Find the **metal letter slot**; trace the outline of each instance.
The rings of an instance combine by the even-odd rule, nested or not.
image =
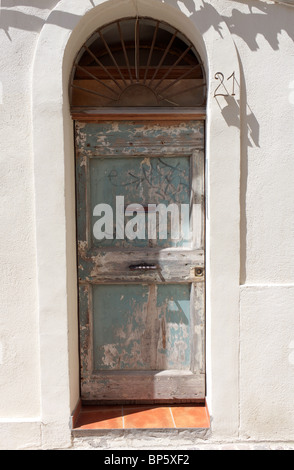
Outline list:
[[[141,263],[143,264],[134,265],[130,265],[129,268],[132,271],[153,271],[158,269],[157,265],[149,265],[145,263]]]

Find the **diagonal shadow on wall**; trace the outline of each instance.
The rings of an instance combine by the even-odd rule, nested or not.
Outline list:
[[[36,32],[40,32],[45,23],[49,24],[53,24],[67,29],[72,29],[74,28],[79,17],[78,15],[68,13],[60,11],[55,11],[50,15],[50,19],[47,20],[40,17],[25,13],[20,11],[16,11],[11,9],[4,9],[2,8],[0,12],[0,30],[2,29],[5,33],[11,42],[12,40],[10,30],[12,28],[18,29],[26,31]]]
[[[3,8],[11,8],[20,6],[35,7],[39,9],[50,9],[54,8],[59,1],[59,0],[29,0],[3,0],[0,2]]]
[[[240,4],[248,8],[247,12],[240,11],[234,8],[229,15],[222,14],[222,18],[226,23],[232,34],[236,35],[242,38],[251,50],[259,50],[257,38],[261,34],[275,51],[279,49],[279,36],[284,30],[294,42],[294,30],[291,16],[284,16],[279,17],[279,10],[277,4],[270,4],[266,3],[261,0],[235,0],[231,3]],[[34,8],[51,10],[57,5],[59,0],[44,0],[41,2],[38,0],[1,0],[1,22],[0,29],[12,27],[20,29],[31,30],[35,31],[47,20],[42,20],[35,14],[30,14],[14,9],[21,7],[34,7]],[[213,5],[205,0],[202,0],[202,4],[199,9],[196,9],[194,0],[173,0],[168,2],[177,8],[182,7],[190,18],[195,13],[207,30],[212,27],[222,36],[222,26],[219,19],[220,15]],[[79,16],[60,11],[57,11],[48,17],[48,22],[63,27],[70,28],[70,17],[76,18]],[[95,5],[93,0],[89,0],[89,4]],[[284,8],[293,8],[290,6],[284,5]],[[167,3],[166,0],[162,0],[163,3]]]
[[[38,0],[0,0],[0,30],[3,30],[10,41],[12,41],[10,30],[13,29],[18,29],[26,31],[39,32],[45,24],[52,24],[62,27],[60,28],[73,29],[81,16],[61,11],[51,11],[58,4],[59,0],[42,0],[42,2]],[[26,12],[28,7],[32,7],[41,10],[48,10],[48,17],[44,18],[43,12],[40,16],[36,13],[34,14]],[[94,7],[93,0],[89,0]]]
[[[294,42],[294,30],[291,15],[283,15],[279,16],[279,7],[275,4],[268,4],[261,0],[234,0],[233,3],[242,5],[248,9],[247,13],[233,8],[229,15],[220,15],[213,5],[205,0],[202,0],[202,5],[197,10],[193,0],[171,0],[168,3],[178,9],[180,7],[190,18],[195,14],[202,24],[205,31],[212,27],[222,36],[222,25],[219,18],[225,21],[232,34],[238,36],[243,39],[251,50],[254,51],[259,49],[257,37],[262,35],[274,50],[279,50],[279,36],[284,30]],[[74,23],[70,20],[75,20],[80,16],[57,10],[48,15],[48,20],[41,19],[37,14],[28,13],[19,10],[19,7],[34,7],[34,8],[51,10],[57,5],[59,0],[44,0],[41,2],[38,0],[0,0],[1,9],[0,12],[0,29],[8,30],[10,27],[14,28],[34,31],[38,31],[46,22],[66,28],[70,28]],[[89,4],[95,6],[94,0],[89,0]],[[293,7],[284,5],[285,9]],[[166,0],[162,0],[162,3],[167,3]]]

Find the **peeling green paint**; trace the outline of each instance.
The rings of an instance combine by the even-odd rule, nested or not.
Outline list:
[[[117,232],[116,217],[117,212],[116,196],[123,197],[125,207],[135,203],[147,208],[150,204],[164,204],[166,208],[170,204],[176,204],[180,211],[182,204],[190,205],[190,157],[148,158],[137,157],[127,158],[96,158],[90,159],[90,187],[91,201],[88,201],[88,210],[91,215],[91,227],[92,245],[99,247],[111,246],[132,247],[147,247],[151,245],[148,236],[148,217],[146,213],[142,239],[129,240],[125,235],[123,240],[117,240]],[[94,208],[99,204],[107,204],[112,208],[113,216],[113,228],[112,239],[96,240],[93,229],[97,217],[93,216]],[[162,248],[174,246],[189,246],[189,241],[181,239],[174,241],[171,237],[171,222],[169,213],[168,218],[168,225],[167,238],[164,239],[159,231],[157,215],[157,222],[156,239],[151,246],[156,245]],[[135,215],[135,214],[131,214],[124,217],[124,228]]]
[[[98,123],[76,124],[77,229],[78,233],[79,300],[82,398],[86,400],[163,399],[204,397],[205,383],[203,364],[204,339],[203,335],[204,289],[196,287],[204,285],[205,276],[195,277],[195,266],[204,267],[204,151],[204,122],[188,122],[150,123],[136,122]],[[93,235],[93,227],[98,217],[92,214],[97,204],[104,203],[114,207],[117,195],[124,198],[124,208],[130,204],[139,204],[144,207],[153,204],[197,204],[197,236],[187,244],[182,240],[172,240],[169,232],[166,240],[149,241],[137,239],[108,240],[98,241]],[[131,271],[130,265],[143,263],[154,265],[156,269],[149,272]],[[132,219],[131,214],[125,216],[125,223]],[[114,219],[114,230],[119,230]],[[161,375],[160,371],[172,373]]]
[[[180,284],[173,284],[171,285],[159,285],[157,289],[157,309],[159,313],[159,318],[165,326],[165,347],[160,349],[160,352],[166,356],[166,369],[189,369],[191,362],[191,323],[190,319],[191,311],[191,306],[190,293],[191,289],[190,285]]]
[[[123,285],[102,285],[94,286],[93,291],[93,305],[94,317],[93,321],[94,343],[94,369],[99,370],[140,369],[147,368],[149,364],[144,364],[140,348],[141,338],[145,330],[149,290],[148,286],[138,285]]]
[[[190,285],[163,285],[159,286],[123,285],[99,285],[93,287],[93,293],[94,369],[99,370],[136,370],[189,369],[191,360],[190,341]]]

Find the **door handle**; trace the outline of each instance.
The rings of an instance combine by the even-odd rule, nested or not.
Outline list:
[[[156,270],[158,269],[157,265],[142,263],[143,264],[134,265],[130,265],[129,268],[132,271],[149,271]]]

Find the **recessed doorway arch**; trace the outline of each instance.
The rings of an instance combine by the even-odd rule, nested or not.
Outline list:
[[[78,5],[70,0],[61,0],[49,16],[40,33],[34,60],[32,94],[34,145],[34,162],[38,280],[38,305],[40,332],[40,371],[41,411],[45,440],[46,430],[50,433],[51,444],[54,434],[58,447],[69,435],[64,431],[68,426],[68,419],[79,398],[78,334],[77,325],[75,247],[75,224],[73,167],[74,141],[68,99],[68,81],[76,53],[96,28],[120,18],[136,15],[136,10],[131,0],[118,7],[117,1],[97,1],[95,6],[87,0],[82,0]],[[230,436],[238,430],[238,320],[237,316],[239,299],[239,226],[240,128],[236,126],[229,127],[222,115],[221,110],[226,108],[226,118],[232,113],[231,122],[235,122],[235,107],[229,108],[226,98],[214,99],[215,80],[214,75],[220,71],[227,79],[234,71],[236,79],[240,85],[240,73],[237,53],[233,39],[225,23],[216,9],[210,5],[206,8],[200,0],[195,0],[195,11],[188,15],[172,0],[163,3],[157,0],[143,1],[138,0],[139,16],[148,16],[165,21],[182,31],[188,31],[190,40],[196,45],[204,64],[208,79],[207,125],[206,144],[208,167],[207,176],[208,202],[207,241],[208,250],[207,265],[208,284],[207,289],[207,360],[208,384],[207,399],[214,418],[213,427],[216,433]],[[62,11],[63,25],[56,24],[56,12]],[[240,88],[237,87],[235,97],[236,103],[240,101]],[[52,409],[52,403],[58,403],[58,408]]]

